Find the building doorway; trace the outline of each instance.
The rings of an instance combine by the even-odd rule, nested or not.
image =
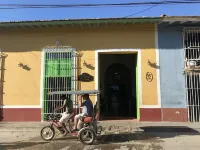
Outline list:
[[[111,120],[128,119],[132,119],[137,118],[137,83],[136,79],[137,69],[137,53],[131,54],[100,54],[99,56],[100,78],[99,76],[100,89],[102,92],[100,96],[100,119],[103,120]]]

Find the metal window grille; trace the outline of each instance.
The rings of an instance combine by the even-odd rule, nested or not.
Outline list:
[[[200,28],[187,28],[185,29],[184,30],[184,42],[185,62],[185,73],[186,93],[188,112],[188,118],[190,122],[199,122],[200,120],[200,114],[199,116],[200,110]]]
[[[75,83],[74,76],[74,69],[75,69],[74,65],[75,54],[74,56],[75,50],[74,52],[72,48],[65,46],[67,47],[47,47],[43,49],[44,55],[44,67],[43,88],[43,99],[42,116],[44,121],[46,119],[48,114],[52,114],[54,109],[58,106],[62,106],[61,94],[52,95],[48,95],[48,92],[53,91],[69,91],[74,90],[74,81]],[[60,112],[61,113],[64,111]]]
[[[184,31],[184,41],[185,57],[185,68],[189,70],[200,70],[200,28],[186,28]]]
[[[186,95],[188,107],[188,118],[190,122],[199,122],[200,120],[200,94],[199,96],[200,90],[200,74],[191,73],[187,73],[186,76],[186,88],[187,92],[186,94],[188,95]]]

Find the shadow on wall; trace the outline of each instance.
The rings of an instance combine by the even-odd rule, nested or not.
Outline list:
[[[20,67],[25,70],[30,71],[31,69],[28,65],[24,65],[24,64],[20,62],[18,65],[18,67]]]
[[[76,70],[76,76],[75,74],[76,78],[76,85],[75,90],[80,90],[81,88],[81,82],[77,80],[79,79],[77,78],[80,74],[81,76],[81,68],[82,70],[81,65],[81,59],[83,55],[84,54],[80,51],[77,51],[75,58],[76,56],[76,66],[75,64],[76,68],[75,66]],[[75,108],[75,114],[79,114],[80,109],[78,109],[78,95],[75,95],[75,105],[76,103]]]
[[[88,63],[84,61],[83,66],[84,66],[89,69],[94,70],[95,70],[95,67],[93,65],[89,64]]]
[[[151,67],[156,69],[160,69],[160,66],[155,63],[150,62],[150,60],[148,60],[148,65]]]
[[[6,55],[2,53],[0,55],[0,121],[4,120],[3,119],[3,102],[4,88],[4,81],[5,83],[4,79],[5,67],[5,60],[7,56],[8,55]]]

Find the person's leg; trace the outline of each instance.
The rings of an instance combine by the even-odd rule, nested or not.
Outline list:
[[[75,114],[74,123],[74,130],[78,130],[77,129],[78,120],[80,120],[80,114],[76,115]]]
[[[64,117],[65,113],[62,113],[61,117],[62,116],[59,121],[58,123],[61,127],[62,125],[62,123],[65,117],[65,115]]]
[[[65,111],[62,115],[62,116],[59,121],[61,127],[64,127],[64,125],[63,125],[66,121],[67,120],[70,118],[70,114],[66,113]]]
[[[79,130],[83,128],[83,121],[82,121],[79,119],[77,127],[78,131]]]
[[[83,123],[82,119],[87,116],[83,113],[82,114],[81,112],[80,117],[78,124],[78,128],[79,130],[82,129],[84,123]]]
[[[69,130],[66,128],[66,124],[72,116],[74,114],[66,113],[62,123],[62,127],[66,130]]]
[[[67,113],[64,119],[64,123],[67,123],[72,116],[74,114]]]

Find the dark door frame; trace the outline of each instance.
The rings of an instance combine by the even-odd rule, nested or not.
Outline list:
[[[137,114],[136,118],[139,122],[140,118],[140,107],[142,99],[142,92],[138,90],[140,89],[142,85],[141,78],[141,53],[140,49],[110,49],[106,50],[102,49],[104,50],[96,50],[95,53],[95,85],[95,89],[99,90],[100,88],[100,81],[99,83],[100,77],[100,68],[99,55],[102,54],[135,54],[137,55],[136,72],[136,104]],[[98,112],[98,118],[99,120],[101,115],[100,104],[100,97],[98,94],[96,97],[96,101],[98,104],[99,111]]]

